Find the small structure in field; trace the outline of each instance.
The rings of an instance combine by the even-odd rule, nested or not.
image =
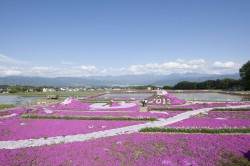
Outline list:
[[[57,95],[49,95],[48,94],[47,99],[58,99],[60,97]]]

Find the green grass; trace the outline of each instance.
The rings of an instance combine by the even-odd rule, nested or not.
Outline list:
[[[165,110],[174,111],[191,111],[194,109],[188,108],[152,108],[149,110],[154,111],[154,110],[157,111],[167,111]]]
[[[5,109],[16,107],[14,105],[6,104],[0,104],[0,110]]]
[[[250,111],[250,110],[249,106],[248,108],[217,108],[210,110],[213,111]]]
[[[200,133],[215,134],[232,133],[250,133],[250,128],[221,128],[217,129],[201,128],[165,128],[155,127],[153,128],[144,128],[139,131],[142,132],[154,132],[171,133]]]
[[[118,120],[127,121],[154,121],[158,120],[154,117],[106,117],[90,116],[48,116],[32,115],[23,115],[20,117],[27,119],[56,119],[73,120],[107,120],[114,121]]]

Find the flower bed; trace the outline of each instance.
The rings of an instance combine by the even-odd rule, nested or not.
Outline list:
[[[122,102],[123,103],[112,102],[111,104],[103,103],[95,103],[89,106],[90,108],[90,110],[97,111],[115,111],[113,110],[120,111],[139,111],[139,106],[137,104],[133,103],[126,102],[128,103]]]
[[[56,119],[73,120],[101,120],[118,121],[154,121],[158,120],[154,117],[133,117],[123,116],[119,117],[105,116],[107,117],[101,116],[57,116],[53,115],[49,116],[33,115],[22,115],[22,118],[27,119]]]
[[[250,135],[239,135],[195,134],[149,134],[135,133],[133,134],[123,135],[107,138],[103,138],[85,142],[80,142],[38,147],[10,150],[0,150],[0,156],[1,164],[6,165],[191,165],[195,166],[202,165],[211,166],[224,164],[229,165],[230,161],[234,160],[241,156],[241,163],[248,163],[244,157],[249,157]]]
[[[13,108],[15,109],[10,109],[2,111],[0,111],[0,116],[4,116],[13,114],[18,115],[25,113],[31,112],[33,109],[27,108]]]
[[[168,118],[184,112],[186,111],[175,111],[159,112],[155,111],[145,112],[140,112],[122,111],[76,111],[58,110],[53,110],[53,113],[49,114],[44,112],[45,111],[33,112],[29,113],[29,115],[47,115],[66,116],[88,116],[109,117],[125,117],[123,116],[130,117],[149,117],[164,118]]]
[[[45,107],[46,109],[55,110],[74,110],[78,111],[89,110],[89,106],[93,103],[85,103],[81,102],[78,100],[74,98],[68,98],[66,99],[62,102],[60,102],[56,104],[49,105]]]
[[[168,125],[166,126],[169,127],[202,127],[217,128],[224,127],[222,128],[229,127],[238,127],[236,128],[250,127],[250,111],[234,111],[224,112],[218,111],[220,112],[214,111],[212,111],[207,114],[200,114],[198,115],[182,121]]]
[[[168,105],[168,107],[169,109],[174,108],[179,108],[190,109],[195,110],[205,108],[224,107],[234,106],[245,105],[249,105],[250,103],[250,102],[224,102],[220,103],[212,102],[203,102],[205,103],[200,103],[188,104],[177,106],[179,105]],[[147,107],[150,109],[161,109],[166,108],[166,106],[156,105],[152,105]]]
[[[182,99],[178,98],[164,90],[160,90],[162,91],[159,91],[155,94],[152,96],[148,98],[148,104],[151,105],[181,105],[186,103],[186,101]]]
[[[46,106],[45,108],[51,110],[64,110],[83,111],[91,111],[89,110],[108,111],[112,110],[119,111],[137,111],[139,110],[139,106],[134,103],[124,102],[119,102],[121,103],[116,102],[106,103],[85,103],[80,101],[76,99],[71,97],[66,99],[62,102],[59,103]]]
[[[89,133],[93,132],[128,126],[133,125],[139,124],[146,123],[145,121],[117,121],[95,120],[63,120],[55,119],[57,120],[49,119],[21,119],[17,116],[11,118],[0,120],[0,140],[13,140],[33,138],[49,137],[58,136],[69,135]]]

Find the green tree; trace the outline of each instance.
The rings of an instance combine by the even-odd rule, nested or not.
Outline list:
[[[239,72],[242,79],[242,83],[245,89],[246,90],[250,90],[250,61],[249,61],[243,65],[240,69]]]

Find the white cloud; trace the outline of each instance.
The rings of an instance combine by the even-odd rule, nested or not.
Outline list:
[[[35,71],[49,71],[50,69],[50,67],[38,66],[36,67],[32,67],[31,69]]]
[[[216,63],[215,61],[213,65],[214,67],[223,68],[234,68],[240,66],[238,65],[233,62],[222,62],[216,61]]]
[[[8,76],[17,75],[21,75],[24,71],[24,69],[19,67],[10,67],[0,66],[0,76]]]
[[[91,71],[89,72],[94,71],[95,71],[98,69],[94,66],[87,66],[81,65],[83,66],[79,66],[75,68],[78,69],[85,71]]]
[[[233,62],[215,62],[209,67],[203,59],[185,60],[177,59],[179,60],[160,63],[153,63],[133,65],[127,67],[115,68],[111,67],[107,68],[98,68],[92,65],[85,65],[73,67],[59,68],[47,66],[19,67],[14,67],[0,66],[0,76],[18,75],[29,76],[55,77],[75,77],[105,75],[120,75],[133,74],[137,75],[142,74],[148,74],[165,75],[173,73],[199,73],[222,74],[237,73],[240,67],[241,66]]]
[[[0,63],[9,64],[13,64],[18,65],[23,64],[27,64],[28,62],[16,59],[10,57],[2,54],[0,52]]]
[[[200,59],[187,61],[180,59],[176,60],[178,61],[169,62],[165,62],[160,64],[156,63],[151,63],[144,65],[133,65],[128,67],[127,71],[131,73],[129,74],[164,74],[177,73],[194,72],[198,69],[202,70],[204,68],[205,62],[203,59]]]
[[[241,65],[230,61],[228,62],[222,62],[216,61],[216,63],[215,61],[210,69],[209,67],[209,71],[212,73],[221,74],[223,74],[238,73],[239,71],[239,69]]]

